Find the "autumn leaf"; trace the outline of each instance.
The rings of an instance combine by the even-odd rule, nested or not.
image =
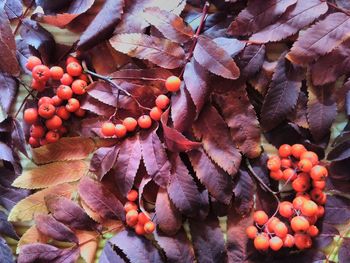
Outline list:
[[[27,229],[21,237],[17,245],[16,253],[18,254],[20,252],[20,248],[24,245],[34,243],[46,243],[49,239],[50,238],[46,236],[40,232],[39,231],[36,227],[37,226],[33,225]]]
[[[117,92],[112,88],[111,84],[108,83],[103,81],[94,81],[87,87],[87,91],[90,96],[100,101],[101,102],[113,107],[117,107]]]
[[[7,221],[7,215],[2,211],[0,211],[0,234],[2,234],[12,238],[13,239],[18,240],[19,238],[15,230],[9,221]]]
[[[123,263],[125,262],[113,249],[111,244],[110,243],[106,243],[99,258],[99,262],[102,263]]]
[[[85,263],[93,263],[95,259],[97,250],[98,248],[98,243],[97,241],[98,235],[96,232],[88,231],[76,231],[75,233],[79,241],[80,247],[80,254],[82,258],[87,262]]]
[[[13,258],[11,249],[6,242],[1,236],[0,239],[0,252],[2,256],[2,260],[7,263],[11,263],[13,262]]]
[[[90,166],[89,170],[95,174],[99,180],[102,180],[103,176],[112,168],[117,158],[120,148],[116,145],[117,146],[107,147],[102,147],[96,150],[93,155],[90,162]]]
[[[153,63],[157,65],[168,69],[172,69],[177,68],[182,65],[184,58],[185,54],[183,49],[178,45],[168,40],[147,35],[143,34],[133,33],[126,34],[122,34],[116,35],[110,39],[111,45],[118,51],[128,55],[134,57],[141,59],[146,59]]]
[[[14,78],[9,75],[5,73],[0,73],[0,89],[1,93],[0,98],[0,105],[2,109],[3,110],[7,113],[9,113],[12,105],[13,104],[18,91],[18,83]],[[1,65],[0,68],[1,70]]]
[[[256,188],[255,183],[246,169],[242,168],[241,168],[238,173],[236,177],[234,188],[233,190],[234,194],[234,207],[239,215],[241,216],[245,216],[250,213],[254,205],[254,193],[256,192]]]
[[[325,205],[325,213],[323,221],[326,223],[333,224],[342,224],[346,222],[350,219],[350,211],[349,200],[343,197],[333,196],[329,196],[328,194],[327,199],[327,201]]]
[[[237,61],[239,67],[241,71],[241,74],[245,77],[250,77],[256,74],[260,70],[263,65],[265,57],[266,51],[265,45],[249,45],[240,53],[239,58]]]
[[[345,263],[349,261],[350,259],[350,252],[349,254],[350,246],[350,238],[344,238],[342,242],[341,246],[339,250],[339,263]]]

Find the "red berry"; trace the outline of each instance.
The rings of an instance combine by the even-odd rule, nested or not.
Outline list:
[[[108,137],[116,135],[115,134],[115,125],[113,123],[109,122],[104,122],[106,123],[103,123],[101,128],[101,132],[104,136],[108,136]]]
[[[155,101],[156,106],[162,110],[166,109],[168,106],[170,102],[170,99],[165,95],[162,94],[158,96],[157,97]]]
[[[77,111],[80,107],[80,101],[75,98],[70,98],[67,103],[65,107],[66,107],[66,108],[69,112],[73,112]]]
[[[59,128],[62,124],[62,120],[59,116],[55,115],[53,117],[47,120],[46,120],[45,124],[48,129],[51,130],[55,130]]]
[[[284,168],[291,168],[293,165],[292,161],[290,160],[292,159],[286,158],[282,158],[281,161],[281,167]]]
[[[277,181],[282,179],[283,178],[283,174],[282,170],[278,169],[280,170],[272,171],[270,173],[270,177],[275,180],[277,180]]]
[[[130,117],[128,117],[123,120],[123,125],[126,127],[127,131],[131,132],[135,130],[137,126],[137,122],[134,118]]]
[[[31,124],[30,132],[30,136],[35,138],[39,138],[43,137],[44,133],[45,135],[45,131],[44,127],[38,124],[33,124],[32,126]]]
[[[307,200],[302,204],[301,209],[302,214],[306,216],[311,216],[309,217],[316,215],[318,211],[318,205],[314,202],[310,200]]]
[[[314,188],[317,188],[321,190],[325,189],[326,185],[326,182],[324,181],[312,181],[312,184]]]
[[[288,229],[284,222],[279,222],[275,225],[274,229],[274,233],[279,237],[284,238],[288,233]]]
[[[292,154],[294,157],[299,159],[302,154],[307,151],[305,147],[301,144],[295,144],[293,145],[292,146]]]
[[[180,89],[181,81],[178,77],[174,76],[171,76],[167,78],[165,84],[166,89],[171,92],[175,92],[179,90]]]
[[[33,68],[32,73],[33,78],[38,81],[45,82],[49,79],[51,75],[50,71],[48,67],[44,65],[38,65]]]
[[[291,221],[291,227],[294,232],[305,231],[309,228],[310,225],[308,220],[305,217],[301,216],[295,216],[297,217],[293,217]]]
[[[72,56],[69,56],[66,60],[66,65],[67,65],[73,62],[79,63],[79,60],[76,58]]]
[[[254,213],[253,217],[255,222],[259,225],[263,225],[268,221],[268,217],[266,213],[264,211],[260,210],[255,212]]]
[[[127,212],[126,217],[126,222],[128,226],[135,226],[138,222],[138,212],[135,210],[131,210]]]
[[[26,65],[25,66],[27,69],[31,71],[34,67],[42,64],[42,62],[38,57],[34,56],[30,56],[27,61]]]
[[[286,218],[290,218],[294,213],[294,209],[293,204],[287,201],[284,201],[280,203],[279,208],[279,214],[284,217]]]
[[[250,226],[246,228],[246,233],[248,237],[248,238],[252,239],[256,238],[256,237],[258,233],[258,229],[254,226]]]
[[[312,237],[313,237],[317,236],[319,232],[318,228],[314,225],[311,225],[307,231],[308,234]]]
[[[89,79],[87,75],[85,74],[80,74],[82,75],[78,76],[78,78],[86,82],[87,84],[89,81]]]
[[[65,100],[67,100],[71,98],[73,94],[73,93],[72,89],[68,86],[64,85],[60,85],[57,90],[57,95],[60,99]]]
[[[68,64],[66,68],[67,73],[72,76],[78,76],[82,74],[82,69],[81,65],[77,62],[72,62]]]
[[[280,157],[284,158],[289,157],[292,153],[292,147],[288,144],[284,144],[280,146],[278,150]]]
[[[308,234],[298,233],[294,235],[295,246],[299,249],[303,249],[310,248],[312,244],[312,242],[311,238]]]
[[[324,204],[324,202],[323,202],[326,197],[326,196],[323,192],[323,191],[317,188],[313,188],[315,189],[312,189],[310,193],[312,200],[313,200],[319,204]]]
[[[24,121],[29,124],[32,124],[38,121],[38,112],[36,108],[29,108],[25,110],[23,116]]]
[[[279,157],[277,156],[271,156],[267,162],[267,168],[272,171],[276,171],[280,169],[281,167],[281,161]]]
[[[118,138],[122,138],[126,135],[127,131],[125,126],[122,124],[117,124],[115,127],[115,134]]]
[[[78,110],[74,112],[75,115],[79,117],[84,117],[86,113],[86,111],[84,109],[80,108]]]
[[[150,112],[150,116],[153,120],[158,121],[162,118],[161,117],[162,113],[163,113],[161,109],[157,107],[153,107]]]
[[[31,86],[33,90],[38,90],[36,91],[42,92],[45,88],[45,82],[39,81],[37,81],[37,80],[33,78],[32,81]]]
[[[75,94],[80,95],[84,94],[86,92],[87,82],[83,80],[77,79],[78,80],[74,80],[72,84],[72,89]]]
[[[45,138],[48,144],[49,143],[53,143],[58,141],[60,137],[59,135],[60,134],[54,131],[48,131],[46,134]]]
[[[320,181],[325,180],[325,179],[328,175],[328,173],[327,169],[323,166],[319,165],[316,165],[311,169],[310,174],[311,178],[316,181]]]
[[[44,103],[45,104],[41,104],[38,110],[38,114],[43,118],[48,119],[52,117],[55,113],[55,108],[52,104]]]
[[[32,148],[35,148],[40,146],[40,140],[39,142],[38,138],[33,137],[29,137],[28,143],[30,144]]]
[[[294,169],[290,168],[288,168],[284,170],[283,173],[283,178],[286,182],[287,180],[291,181],[295,180],[297,178],[297,174]]]
[[[149,215],[143,212],[142,212],[138,214],[138,220],[139,224],[142,224],[143,225],[150,221],[150,219]]]
[[[294,236],[293,236],[289,234],[287,234],[285,238],[283,240],[283,246],[286,247],[290,248],[294,246]]]
[[[136,234],[140,235],[144,235],[145,234],[144,225],[138,223],[135,227],[135,230]]]
[[[149,222],[147,222],[144,226],[145,233],[150,234],[154,232],[155,228],[155,224],[151,221]]]
[[[63,69],[61,67],[57,66],[54,66],[50,68],[51,78],[55,80],[60,80],[62,77],[64,73]]]
[[[42,104],[52,104],[53,106],[53,102],[52,98],[45,96],[43,97],[41,97],[38,102],[38,104],[39,108]]]
[[[52,97],[52,102],[55,107],[56,105],[56,107],[61,105],[62,103],[62,99],[61,99],[56,95]]]
[[[267,236],[263,235],[258,235],[254,240],[254,245],[256,249],[261,250],[263,251],[268,250],[269,246],[269,238]]]
[[[276,217],[272,217],[268,220],[267,225],[267,227],[268,231],[273,233],[274,231],[274,229],[278,222],[279,224],[280,220]]]
[[[311,151],[305,151],[307,152],[303,152],[300,157],[301,161],[302,159],[306,159],[309,160],[312,164],[312,166],[317,165],[319,161],[318,158],[317,154]]]
[[[147,115],[143,115],[138,118],[138,125],[143,129],[147,129],[151,127],[152,126],[152,122],[151,118]]]
[[[312,162],[308,159],[301,159],[298,163],[298,168],[303,172],[310,172],[310,171],[313,166]]]
[[[68,74],[69,73],[64,73],[60,80],[60,81],[62,84],[63,85],[67,85],[67,86],[71,85],[73,81],[73,77]]]
[[[133,202],[137,200],[138,196],[138,192],[135,190],[130,190],[127,195],[127,198],[128,200]]]
[[[269,245],[272,250],[277,251],[283,246],[283,242],[281,238],[277,236],[273,237],[269,240]]]
[[[70,117],[70,113],[66,108],[65,106],[61,106],[57,108],[56,111],[56,115],[60,117],[60,118],[64,120],[68,120]]]
[[[137,210],[137,205],[133,202],[128,201],[128,203],[127,201],[124,205],[124,209],[127,213],[128,212],[131,210]]]

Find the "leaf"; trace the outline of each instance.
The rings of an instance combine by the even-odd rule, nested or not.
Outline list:
[[[23,5],[21,0],[4,0],[1,2],[5,2],[5,6],[4,8],[7,15],[10,20],[13,19],[14,19],[22,15],[23,11]]]
[[[86,89],[88,94],[95,99],[99,100],[101,102],[113,107],[117,107],[117,96],[114,96],[117,94],[109,83],[102,81],[93,81]]]
[[[193,59],[188,63],[186,64],[184,72],[184,76],[183,76],[187,91],[188,91],[196,108],[196,118],[198,116],[208,97],[209,97],[210,89],[209,85],[206,84],[209,80],[209,75],[207,70],[206,70]]]
[[[54,218],[59,221],[67,225],[72,228],[77,229],[91,229],[95,227],[95,223],[91,219],[79,205],[67,198],[62,196],[51,195],[47,195],[45,198],[47,208]]]
[[[350,238],[344,238],[342,242],[341,246],[338,253],[339,253],[338,255],[339,259],[339,263],[345,263],[350,261]]]
[[[161,230],[163,232],[168,235],[172,235],[176,234],[181,227],[182,225],[182,217],[178,210],[175,207],[171,202],[169,196],[165,188],[159,188],[156,200],[155,209],[156,216],[155,219],[157,225]]]
[[[308,96],[307,113],[307,117],[311,133],[315,141],[319,141],[323,138],[330,133],[330,128],[337,114],[337,106],[333,95],[334,91],[334,87],[330,86],[324,86],[314,87],[310,84],[308,87]]]
[[[0,160],[3,160],[9,162],[14,165],[16,165],[16,161],[14,155],[13,157],[13,152],[11,148],[4,143],[0,141]]]
[[[78,44],[78,49],[82,50],[86,50],[92,47],[98,43],[102,40],[106,39],[112,34],[113,30],[117,24],[120,20],[124,5],[124,0],[106,0],[102,8],[83,33],[80,37]]]
[[[218,218],[210,214],[204,221],[200,221],[191,219],[189,220],[190,226],[190,231],[194,248],[198,262],[225,262],[227,257],[226,252],[224,240],[222,231],[221,231]]]
[[[238,173],[235,182],[235,186],[233,190],[234,194],[234,206],[237,211],[238,214],[243,217],[249,214],[251,211],[254,205],[254,195],[256,191],[256,186],[254,182],[250,176],[247,170],[243,168],[241,168]]]
[[[17,245],[16,253],[19,254],[20,250],[23,245],[35,243],[46,243],[49,239],[48,237],[44,235],[37,229],[35,225],[33,225],[27,229],[21,237]]]
[[[11,133],[12,143],[16,148],[26,156],[28,156],[25,145],[25,137],[23,129],[20,123],[17,119],[11,118],[12,124],[12,129]]]
[[[0,233],[7,236],[12,238],[13,239],[18,240],[19,238],[15,230],[11,224],[11,223],[7,221],[7,215],[2,211],[0,211]]]
[[[291,113],[296,105],[298,97],[302,83],[301,82],[303,75],[303,71],[299,67],[292,64],[285,60],[283,53],[279,59],[279,60],[269,88],[266,96],[264,100],[261,112],[261,123],[264,129],[268,131],[275,127],[283,121],[289,113]]]
[[[338,145],[330,151],[326,159],[334,162],[335,161],[341,161],[346,159],[350,157],[350,141],[346,141]]]
[[[296,5],[287,9],[287,10],[275,23],[268,26],[251,36],[249,40],[253,41],[262,42],[274,42],[279,41],[293,35],[302,29],[306,27],[315,21],[319,17],[327,12],[328,6],[326,2],[319,0],[312,0],[308,1],[297,1]]]
[[[211,195],[216,199],[221,202],[225,204],[229,204],[232,198],[232,194],[233,186],[232,180],[230,176],[220,168],[213,163],[202,149],[198,149],[188,153],[190,160],[197,177],[200,181],[208,190]]]
[[[258,121],[253,107],[250,102],[245,88],[245,84],[237,85],[238,86],[224,93],[215,95],[215,100],[230,130],[231,136],[237,148],[249,158],[254,158],[260,155],[261,151],[260,142],[260,130]]]
[[[192,28],[186,25],[181,17],[167,11],[161,9],[157,7],[152,7],[144,9],[143,18],[149,23],[154,26],[168,39],[178,43],[183,43],[188,41],[192,38],[194,34]]]
[[[92,179],[87,177],[83,177],[79,182],[78,191],[80,196],[89,207],[105,219],[118,219],[125,220],[125,213],[123,207],[121,203],[103,184]]]
[[[216,44],[222,48],[233,58],[243,50],[246,45],[246,43],[237,39],[233,38],[222,37],[218,37],[214,39],[213,40]]]
[[[197,43],[193,53],[193,55],[197,62],[202,66],[207,69],[214,74],[215,74],[228,79],[236,79],[240,76],[240,71],[236,64],[229,54],[222,48],[212,40],[210,38],[203,36],[198,36]]]
[[[348,199],[341,197],[335,196],[331,196],[327,195],[327,201],[325,205],[325,213],[324,217],[323,222],[331,224],[342,224],[347,222],[350,218],[350,202]]]
[[[44,198],[48,195],[52,194],[65,197],[70,198],[71,195],[74,188],[72,185],[66,183],[59,185],[50,187],[46,189],[37,192],[31,195],[20,201],[14,206],[9,215],[8,220],[11,221],[20,221],[18,222],[28,221],[32,220],[35,215],[38,214],[47,213],[48,211],[46,207]]]
[[[183,228],[174,236],[170,237],[164,234],[160,231],[156,231],[154,235],[155,239],[160,246],[164,251],[167,258],[167,262],[172,263],[182,262],[183,263],[190,263],[194,262],[194,254],[190,242],[187,237],[186,233]]]
[[[81,100],[80,103],[81,108],[89,111],[97,115],[102,116],[111,116],[115,111],[115,107],[110,106],[90,96],[87,96]]]
[[[117,146],[107,147],[102,147],[98,149],[94,153],[90,162],[90,166],[89,170],[95,174],[99,180],[103,180],[102,179],[107,172],[112,168],[116,160],[120,150],[120,147],[116,145]]]
[[[78,243],[78,240],[74,233],[66,226],[58,221],[51,215],[48,215],[40,214],[35,216],[35,222],[38,230],[45,235],[59,241],[66,241],[71,242]]]
[[[114,164],[111,172],[113,175],[114,179],[117,183],[116,186],[121,194],[125,197],[132,188],[141,160],[141,145],[138,136],[132,136],[134,137],[129,137],[123,141],[120,147],[119,155]]]
[[[98,242],[97,241],[98,235],[96,232],[86,231],[76,231],[76,235],[79,240],[80,247],[80,253],[81,257],[85,260],[86,263],[93,263],[95,259],[98,246]],[[108,244],[104,245],[108,247]]]
[[[247,46],[246,47],[241,53],[238,60],[237,61],[238,65],[241,70],[241,75],[242,75],[246,77],[250,77],[256,74],[260,70],[263,65],[265,57],[266,49],[265,50],[265,45],[256,45],[252,44]]]
[[[28,194],[28,190],[12,188],[13,187],[3,186],[1,183],[0,186],[0,205],[4,207],[5,209],[10,210],[11,210],[14,205],[22,199],[25,198]],[[4,175],[5,174],[2,174],[2,178]],[[11,184],[10,182],[9,185]]]
[[[228,173],[233,176],[238,170],[241,160],[241,156],[234,144],[229,133],[228,127],[222,118],[214,107],[210,105],[206,105],[203,109],[199,117],[193,126],[195,136],[197,139],[202,141],[203,147],[204,149],[211,159]]]
[[[286,10],[290,6],[298,2],[295,0],[289,0],[285,1],[277,0],[269,0],[264,3],[264,5],[260,5],[259,0],[249,0],[246,8],[240,12],[233,22],[228,26],[227,33],[231,35],[249,35],[258,31],[268,25],[276,21]]]
[[[18,83],[14,78],[9,75],[5,73],[0,73],[0,101],[0,105],[5,112],[9,113],[14,102],[18,91]],[[2,50],[1,46],[0,45],[0,50]],[[0,65],[0,70],[1,68],[1,63]]]
[[[89,138],[77,137],[63,137],[57,142],[52,144],[48,144],[34,149],[32,150],[32,154],[35,164],[42,164],[59,161],[63,161],[78,160],[86,158],[93,150],[95,146],[95,144],[93,140]]]
[[[166,153],[157,134],[155,129],[151,131],[140,131],[139,138],[141,147],[142,155],[147,172],[158,185],[162,187],[166,187],[169,181],[170,173],[170,164],[167,157]]]
[[[325,248],[326,247],[332,243],[333,239],[336,235],[339,235],[339,232],[336,227],[326,223],[321,224],[320,233],[316,238],[315,236],[315,243],[316,243],[315,247],[316,247],[319,249]]]
[[[14,262],[11,249],[7,244],[5,240],[1,237],[0,238],[0,254],[1,258],[4,263],[12,263]]]
[[[157,249],[152,245],[151,241],[142,236],[136,235],[133,230],[123,230],[110,239],[109,242],[113,245],[117,246],[122,252],[131,262],[162,262],[162,261]]]
[[[137,33],[128,33],[116,35],[110,39],[111,46],[118,51],[128,55],[134,57],[141,59],[146,59],[155,64],[164,68],[171,69],[180,67],[183,63],[185,56],[184,50],[177,44],[165,39],[155,37]]]
[[[110,243],[106,243],[99,258],[99,262],[102,263],[123,263],[125,262],[113,249]]]
[[[287,55],[288,59],[297,64],[304,65],[311,62],[320,56],[327,54],[348,38],[347,29],[350,25],[350,21],[349,16],[343,13],[338,12],[329,15],[323,20],[317,23],[306,31],[294,44],[291,50]]]
[[[73,182],[78,180],[86,173],[88,169],[86,163],[83,161],[79,161],[75,161],[57,162],[44,165],[28,170],[23,171],[22,175],[15,180],[12,185],[16,187],[24,188],[29,189],[35,189],[48,187],[57,185],[63,183]]]

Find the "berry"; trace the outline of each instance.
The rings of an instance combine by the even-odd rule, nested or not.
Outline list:
[[[170,99],[165,95],[162,94],[158,96],[157,97],[155,101],[156,106],[162,110],[166,109],[168,106],[170,102]]]
[[[149,222],[148,222],[144,225],[144,229],[147,234],[152,234],[150,233],[154,232],[155,228],[155,224],[151,221]]]
[[[293,203],[293,207],[298,210],[302,208],[301,207],[306,200],[307,202],[307,199],[305,197],[301,196],[296,196],[298,197],[294,198]]]
[[[283,173],[283,178],[285,181],[289,181],[287,180],[291,181],[295,180],[297,178],[297,174],[294,169],[290,168],[288,168],[284,170]]]
[[[255,222],[259,225],[263,225],[268,221],[268,217],[266,213],[264,211],[260,210],[258,211],[256,211],[253,216]]]
[[[291,159],[287,158],[282,158],[281,161],[281,167],[284,168],[291,168],[293,164],[292,163]]]
[[[292,146],[292,154],[294,157],[299,159],[302,154],[307,151],[305,147],[301,144],[295,144],[293,145]]]
[[[305,217],[301,216],[297,216],[293,218],[292,217],[291,223],[291,227],[294,232],[305,231],[307,231],[310,225],[308,220]]]
[[[38,65],[34,67],[32,71],[32,77],[36,80],[38,81],[45,82],[49,79],[51,75],[50,71],[48,67],[44,65]]]
[[[324,207],[319,205],[318,207],[317,216],[319,218],[323,217],[324,213],[325,212]]]
[[[72,56],[69,56],[66,60],[66,65],[67,65],[73,62],[79,63],[78,59]]]
[[[294,246],[294,236],[293,236],[289,234],[287,234],[283,241],[283,245],[284,247],[288,247],[290,248]]]
[[[310,236],[306,234],[300,233],[296,233],[294,237],[295,245],[298,249],[301,249],[310,248],[312,244],[312,241]]]
[[[73,93],[77,94],[78,95],[82,95],[86,92],[87,82],[83,80],[77,79],[78,80],[74,80],[72,84],[72,89]]]
[[[138,214],[138,222],[143,225],[145,225],[148,221],[149,223],[150,219],[148,215],[149,214],[147,214],[143,212],[142,212]]]
[[[299,175],[292,183],[292,185],[293,189],[297,192],[303,192],[310,188],[310,182],[306,177],[302,176]],[[303,173],[300,175],[304,175],[308,176],[307,175]]]
[[[306,159],[309,160],[312,164],[312,166],[317,165],[319,161],[318,158],[317,154],[311,151],[307,151],[303,153],[302,153],[300,157],[301,161],[302,159]]]
[[[325,189],[326,183],[325,181],[312,181],[312,186],[315,188],[317,188],[321,190]]]
[[[274,237],[272,237],[269,241],[269,245],[272,250],[277,251],[283,246],[283,242],[281,238],[276,236]]]
[[[33,70],[34,67],[42,64],[42,62],[38,57],[34,56],[30,56],[27,61],[26,65],[24,66],[29,70]]]
[[[277,223],[281,222],[280,221],[277,217],[272,217],[268,220],[267,224],[267,228],[269,232],[274,232],[274,229]]]
[[[301,207],[301,211],[303,215],[308,216],[313,216],[317,214],[318,208],[317,204],[314,202],[310,200],[306,200],[302,205]]]
[[[48,119],[52,117],[55,113],[55,108],[52,104],[44,103],[45,104],[41,104],[38,110],[38,114],[43,118]]]
[[[274,227],[274,233],[279,237],[284,238],[288,233],[288,229],[285,223],[281,222],[278,222]]]
[[[165,82],[165,86],[167,90],[171,92],[175,92],[179,90],[180,89],[181,81],[178,77],[174,76],[171,76],[167,78]]]
[[[126,127],[127,131],[131,132],[135,130],[137,126],[137,122],[134,118],[130,117],[128,117],[123,120],[123,125]]]
[[[277,181],[282,179],[283,178],[283,174],[282,170],[278,169],[280,170],[272,171],[270,173],[270,177],[275,180],[277,180]]]
[[[122,138],[126,135],[127,131],[126,127],[122,124],[118,124],[116,125],[115,126],[115,134],[118,138]]]
[[[72,76],[78,76],[82,74],[82,69],[81,65],[77,62],[71,62],[67,65],[66,69],[67,73]]]
[[[246,228],[246,234],[248,237],[248,238],[252,239],[256,238],[258,231],[258,229],[254,226],[250,226]]]
[[[150,112],[150,116],[153,120],[158,121],[161,119],[161,116],[163,112],[160,108],[156,107],[153,107]]]
[[[43,97],[41,97],[38,102],[38,104],[39,108],[42,104],[52,104],[53,106],[53,102],[52,98],[45,96]]]
[[[61,81],[62,85],[66,85],[68,86],[72,84],[73,80],[72,75],[71,77],[68,73],[64,73],[60,80],[60,83]]]
[[[70,98],[67,103],[65,107],[66,107],[66,108],[69,112],[73,112],[77,111],[80,107],[80,101],[75,98]]]
[[[281,167],[281,161],[279,157],[277,156],[272,156],[272,158],[271,156],[267,162],[267,168],[272,171],[276,171],[280,169]]]
[[[140,128],[145,129],[147,129],[151,127],[152,126],[152,122],[151,118],[147,115],[143,115],[139,117],[137,122],[140,127]]]
[[[86,113],[86,111],[84,109],[80,108],[78,110],[74,112],[75,115],[79,117],[84,117]]]
[[[327,169],[323,166],[319,165],[316,165],[311,169],[310,174],[311,178],[316,181],[317,181],[326,180],[324,179],[328,176],[328,172]]]
[[[86,74],[82,74],[78,76],[78,78],[86,82],[86,83],[89,82],[89,79],[87,75]]]
[[[140,235],[144,235],[145,234],[144,225],[138,223],[135,227],[135,230],[136,234]]]
[[[59,116],[55,115],[53,117],[47,120],[46,120],[45,124],[48,129],[51,130],[55,130],[59,128],[62,124],[62,120]]]
[[[60,137],[58,133],[54,131],[48,131],[46,134],[45,138],[48,144],[49,143],[53,143],[58,141]]]
[[[138,192],[135,190],[130,190],[127,195],[127,198],[128,200],[133,202],[137,200],[138,196]]]
[[[102,124],[101,131],[104,136],[111,136],[115,135],[115,125],[113,123],[109,122],[106,122]]]
[[[124,209],[127,213],[128,212],[131,210],[137,210],[137,205],[133,202],[128,201],[128,203],[127,201],[124,205]]]
[[[59,107],[62,103],[62,99],[61,99],[56,95],[52,97],[52,104],[57,107],[58,105]]]
[[[57,90],[57,95],[60,99],[65,100],[67,100],[71,98],[73,94],[73,93],[72,89],[68,86],[64,85],[60,85]]]
[[[126,213],[126,222],[128,226],[135,226],[138,222],[138,214],[137,210],[131,210]]]
[[[36,90],[40,92],[42,92],[45,88],[45,82],[39,81],[38,81],[33,78],[32,81],[31,85],[32,89]]]
[[[36,138],[40,138],[44,136],[45,132],[45,131],[44,127],[38,124],[33,124],[32,126],[31,124],[30,132],[30,136]]]
[[[40,140],[39,142],[38,138],[33,137],[29,137],[28,143],[32,146],[31,147],[35,148],[40,146]]]
[[[281,202],[278,209],[279,209],[279,214],[284,217],[286,218],[290,218],[294,213],[294,209],[293,204],[287,201],[282,201],[284,202]]]
[[[323,191],[317,188],[313,188],[315,189],[312,189],[310,193],[311,197],[311,199],[315,201],[315,202],[319,204],[323,204],[323,200],[327,197],[324,196],[326,196],[323,192]]]
[[[306,217],[309,222],[310,225],[312,225],[316,223],[318,218],[317,219],[317,215],[313,215],[315,216],[310,216]]]
[[[40,145],[42,146],[47,144],[46,138],[40,138]]]
[[[264,250],[268,250],[269,246],[269,238],[267,236],[263,235],[258,235],[254,240],[254,245],[256,249],[266,251]]]
[[[298,168],[303,172],[309,172],[313,166],[312,162],[308,159],[301,159],[298,163]]]
[[[38,112],[36,108],[29,108],[24,111],[23,118],[26,123],[31,124],[36,123],[38,120]]]
[[[62,77],[64,73],[63,69],[61,67],[57,66],[54,66],[50,68],[51,78],[55,80],[60,80]]]
[[[312,237],[313,237],[317,236],[319,232],[318,228],[314,225],[311,225],[307,231],[308,234]]]
[[[68,120],[70,117],[70,113],[66,108],[65,106],[61,106],[57,108],[56,111],[56,115],[60,117],[60,118],[64,120]]]
[[[281,157],[285,158],[290,156],[292,153],[292,147],[288,144],[284,144],[280,146],[278,150],[280,157]]]

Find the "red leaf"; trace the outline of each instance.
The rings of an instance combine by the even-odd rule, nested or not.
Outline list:
[[[242,52],[239,56],[239,58],[237,62],[241,70],[241,74],[246,77],[250,77],[256,74],[260,70],[263,65],[265,57],[265,45],[248,45]]]
[[[173,235],[178,232],[182,225],[182,217],[178,210],[175,207],[171,202],[169,198],[169,196],[166,190],[162,188],[159,188],[158,192],[155,206],[156,216],[155,218],[157,226],[165,233],[168,235]]]
[[[230,79],[236,79],[240,76],[240,71],[236,64],[229,54],[222,48],[212,40],[210,38],[203,36],[199,36],[197,42],[193,55],[197,62],[214,74]]]
[[[120,151],[120,147],[119,146],[116,146],[112,147],[102,147],[97,150],[92,157],[91,161],[90,162],[90,171],[92,171],[95,175],[96,173],[97,178],[101,181],[103,177],[113,166],[115,162]]]
[[[55,219],[52,215],[47,215],[43,214],[41,215],[36,215],[35,217],[35,221],[37,229],[43,234],[52,238],[59,241],[66,241],[71,242],[78,243],[78,239],[74,233],[66,226]]]
[[[0,89],[1,93],[0,98],[0,106],[6,113],[10,113],[11,107],[15,100],[18,90],[18,82],[8,74],[0,72]],[[0,69],[1,71],[1,67],[0,65]],[[1,46],[0,49],[1,51]]]
[[[234,21],[230,25],[227,30],[227,33],[233,35],[250,35],[250,34],[258,31],[268,25],[272,23],[282,15],[286,10],[290,6],[296,3],[296,0],[289,0],[285,1],[281,0],[269,0],[264,2],[263,6],[259,0],[249,0],[246,8],[240,12]]]
[[[323,20],[319,22],[307,30],[298,39],[294,44],[290,52],[288,53],[287,58],[295,63],[299,64],[304,65],[311,62],[320,56],[327,54],[335,48],[345,40],[348,38],[347,31],[350,25],[350,17],[343,13],[338,12],[329,15]]]
[[[96,81],[92,83],[87,87],[87,91],[90,96],[99,101],[110,106],[115,107],[117,106],[117,91],[108,83],[104,81]]]
[[[227,172],[231,175],[234,175],[238,170],[241,160],[241,156],[234,144],[229,133],[229,130],[226,124],[215,108],[210,105],[205,106],[196,122],[194,123],[193,127],[196,138],[202,141],[203,147],[212,160]]]
[[[240,169],[236,177],[234,191],[233,189],[234,195],[234,206],[237,211],[241,216],[245,216],[250,213],[254,205],[254,195],[256,191],[256,187],[254,182],[250,176],[246,169]]]
[[[123,206],[119,200],[101,183],[87,177],[83,177],[79,183],[78,189],[80,196],[87,205],[99,215],[106,219],[118,219],[125,220],[125,214]]]
[[[98,115],[103,116],[110,116],[115,113],[115,108],[104,103],[88,95],[86,96],[80,100],[80,104],[81,108],[89,111]]]

